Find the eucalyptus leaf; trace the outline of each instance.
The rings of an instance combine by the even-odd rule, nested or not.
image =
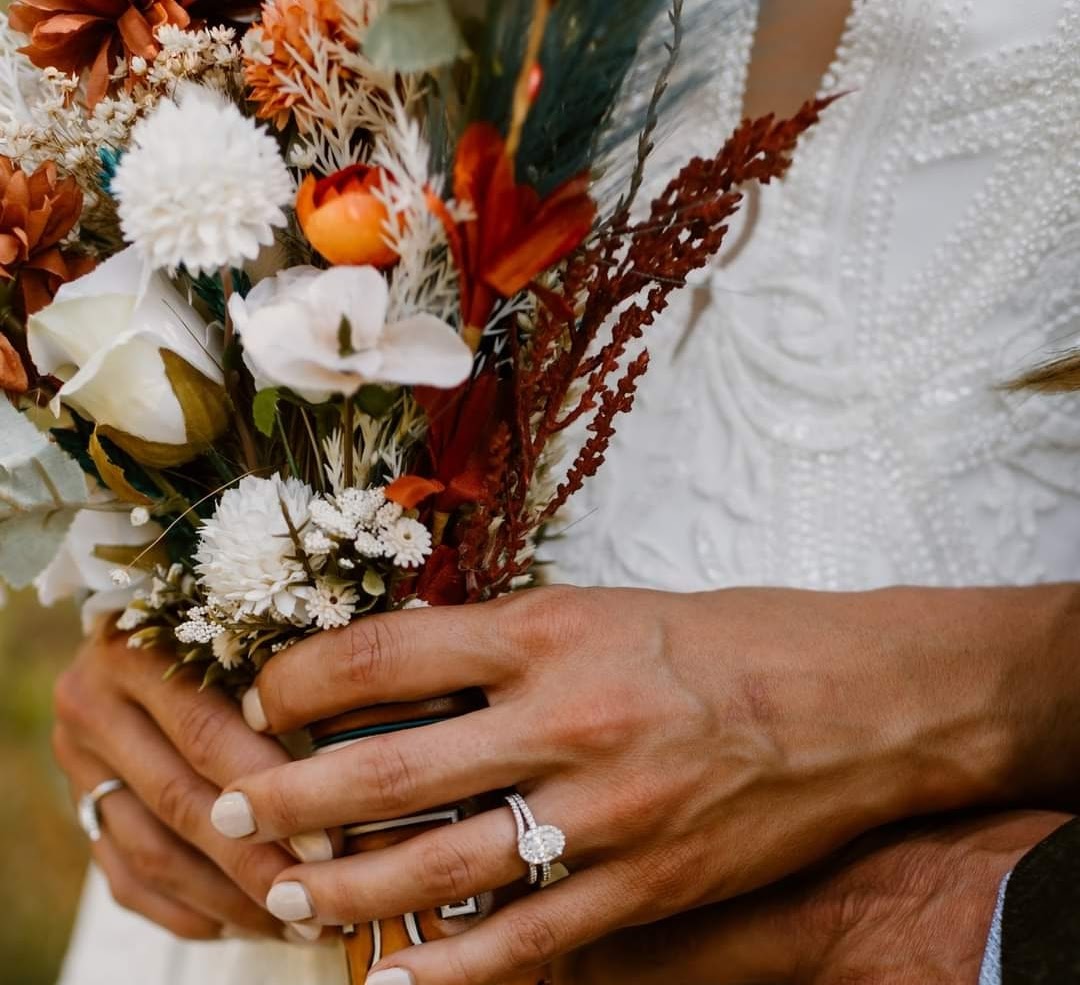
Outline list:
[[[16,588],[26,587],[53,559],[76,512],[87,500],[88,490],[81,467],[6,400],[0,398],[0,577]]]
[[[468,51],[458,23],[447,0],[390,0],[371,27],[364,42],[365,54],[376,67],[388,72],[413,73],[432,70],[451,64]]]
[[[281,398],[281,392],[279,388],[274,387],[259,391],[253,400],[252,413],[255,425],[260,432],[267,437],[272,437],[275,427],[279,402]]]
[[[376,419],[382,418],[391,410],[398,398],[398,394],[396,390],[383,387],[376,384],[367,384],[359,389],[354,399],[357,407],[364,413]]]
[[[372,568],[368,568],[365,572],[362,581],[363,590],[369,595],[375,597],[379,597],[385,594],[386,589],[384,580],[378,572]]]

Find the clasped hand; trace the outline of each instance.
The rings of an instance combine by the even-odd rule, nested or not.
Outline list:
[[[993,800],[1002,795],[1017,744],[997,707],[1006,672],[997,673],[991,646],[977,665],[965,644],[973,624],[1021,625],[1034,611],[1026,597],[959,592],[931,603],[919,589],[845,594],[747,589],[688,595],[630,590],[548,588],[477,606],[411,611],[367,618],[345,629],[316,636],[272,658],[243,702],[246,727],[225,697],[195,693],[192,683],[160,681],[161,658],[112,646],[109,659],[87,658],[61,683],[58,754],[81,791],[110,775],[123,775],[138,798],[104,803],[113,846],[98,856],[110,878],[146,914],[174,929],[206,937],[223,923],[266,930],[249,897],[310,938],[323,926],[357,923],[430,908],[501,887],[524,878],[511,811],[500,808],[379,851],[333,860],[327,832],[350,823],[395,818],[510,786],[522,791],[538,820],[564,829],[570,878],[512,904],[459,937],[429,943],[385,959],[380,968],[402,969],[421,985],[482,985],[501,981],[611,933],[755,890],[815,862],[861,833],[900,818]],[[456,719],[366,741],[293,763],[271,738],[361,706],[432,698],[472,688],[483,689],[488,706]],[[186,852],[198,879],[163,877],[158,860],[173,849]],[[1017,649],[1017,640],[1001,638],[1002,651]],[[1023,714],[1015,687],[1009,705]],[[280,845],[308,860],[298,865]]]

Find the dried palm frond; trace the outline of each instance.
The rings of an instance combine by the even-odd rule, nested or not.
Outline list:
[[[1011,392],[1031,390],[1047,393],[1063,393],[1080,391],[1080,351],[1075,351],[1061,356],[1033,369],[1006,385],[1006,389]]]

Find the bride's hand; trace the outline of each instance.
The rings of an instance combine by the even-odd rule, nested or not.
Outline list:
[[[56,686],[53,744],[56,757],[68,777],[75,799],[108,779],[121,778],[127,786],[100,801],[103,837],[92,846],[94,858],[104,873],[117,901],[185,939],[207,939],[225,935],[281,936],[283,927],[260,906],[276,876],[295,861],[275,845],[240,845],[221,836],[209,822],[209,809],[223,786],[241,775],[287,762],[289,758],[276,741],[252,734],[229,698],[212,690],[200,693],[194,679],[162,680],[171,659],[148,650],[128,650],[124,638],[98,635],[87,641]]]
[[[626,590],[541,589],[484,605],[413,611],[370,618],[298,645],[271,660],[244,705],[252,727],[281,732],[364,705],[426,698],[482,686],[491,706],[458,719],[365,741],[317,758],[252,775],[233,784],[214,815],[252,842],[266,843],[309,829],[401,816],[513,785],[522,790],[538,820],[565,830],[570,878],[510,906],[459,936],[388,957],[378,970],[395,969],[384,985],[483,985],[503,980],[607,933],[751,890],[805,866],[857,835],[890,820],[993,799],[1015,791],[1018,746],[1042,729],[1062,744],[1061,723],[1080,720],[1066,656],[1076,590],[1061,586],[1027,590],[893,590],[855,595],[743,589],[695,595]],[[383,850],[323,864],[294,867],[278,876],[267,905],[282,919],[346,925],[432,907],[511,883],[524,876],[510,810],[499,809]],[[1068,776],[1069,756],[1061,754],[1052,765]]]

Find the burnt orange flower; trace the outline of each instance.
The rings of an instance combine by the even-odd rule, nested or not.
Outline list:
[[[29,387],[29,377],[20,355],[11,343],[4,335],[0,334],[0,389],[8,393],[19,394],[25,393]]]
[[[387,178],[383,169],[355,165],[321,180],[309,175],[302,184],[297,197],[296,212],[302,228],[311,245],[333,265],[368,265],[382,268],[390,266],[397,261],[398,255],[386,242],[384,233],[389,217],[387,206],[374,194]]]
[[[82,193],[74,179],[60,179],[55,165],[50,161],[28,176],[9,159],[0,155],[0,280],[17,282],[26,314],[33,314],[50,302],[61,284],[84,274],[92,268],[94,261],[65,251],[59,244],[75,225],[81,214],[83,199]]]
[[[310,84],[302,63],[310,63],[313,54],[308,38],[319,37],[335,43],[351,44],[344,31],[342,13],[336,0],[266,0],[262,8],[261,18],[245,47],[245,80],[250,88],[249,98],[257,106],[256,115],[282,129],[287,125],[294,108],[303,96],[294,86]],[[302,130],[310,129],[302,115],[298,122]],[[281,79],[288,79],[291,84],[286,90]]]
[[[511,297],[577,248],[588,235],[596,218],[596,206],[588,194],[588,175],[581,175],[566,182],[544,200],[533,187],[516,183],[513,162],[507,154],[505,140],[494,126],[475,122],[466,130],[458,146],[454,171],[454,192],[457,202],[470,205],[475,217],[450,233],[462,282],[463,314],[467,336],[476,344],[498,297]]]
[[[426,500],[433,496],[441,493],[445,490],[445,486],[437,480],[409,474],[398,478],[386,487],[385,494],[388,500],[397,504],[408,510],[414,509]]]
[[[120,57],[130,58],[137,55],[152,61],[159,49],[153,32],[162,25],[187,27],[191,21],[185,8],[191,0],[16,0],[10,7],[9,20],[13,29],[29,36],[31,42],[20,50],[39,68],[53,67],[65,73],[84,75],[87,83],[87,103],[92,107],[107,94],[110,76]]]

